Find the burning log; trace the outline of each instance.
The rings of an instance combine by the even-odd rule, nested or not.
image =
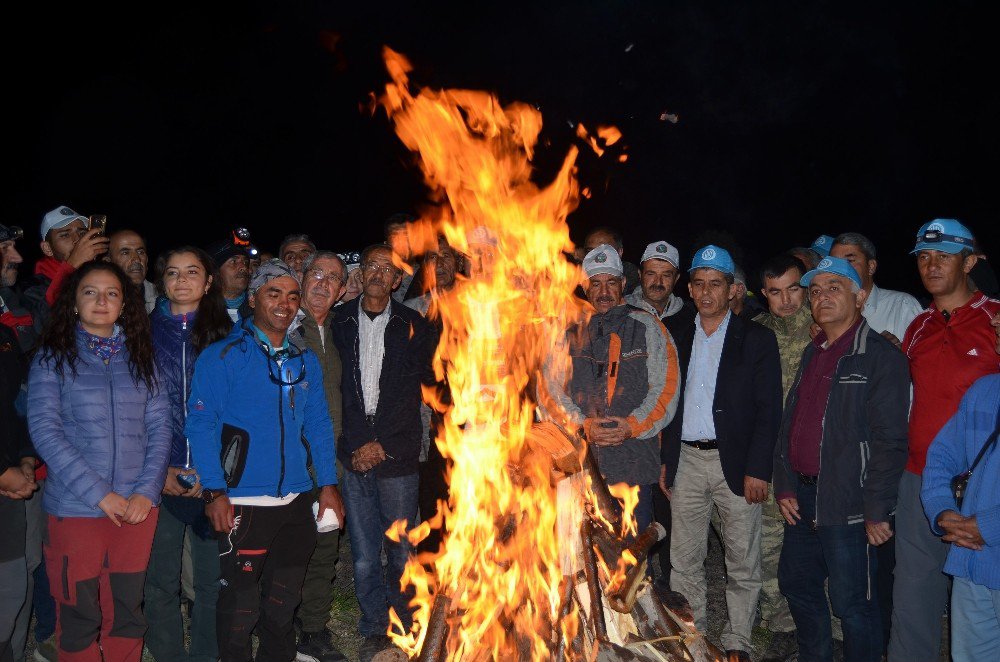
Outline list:
[[[607,593],[609,606],[622,613],[630,613],[635,602],[636,593],[646,574],[649,553],[654,544],[666,537],[666,532],[663,526],[655,521],[630,545],[626,547],[620,539],[614,539],[603,530],[599,530],[594,534],[598,544],[611,551],[616,562],[629,564],[623,581]],[[605,556],[606,562],[609,557]]]
[[[593,526],[589,519],[585,519],[581,526],[581,534],[583,545],[584,566],[588,585],[590,601],[591,621],[595,634],[596,639],[603,641],[608,641],[607,627],[604,616],[598,573],[596,554],[593,541]]]
[[[435,597],[434,603],[427,626],[427,633],[418,660],[422,662],[443,662],[446,656],[448,629],[447,617],[451,607],[451,600],[445,595],[439,592]]]

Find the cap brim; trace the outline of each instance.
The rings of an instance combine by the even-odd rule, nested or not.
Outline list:
[[[647,261],[651,260],[655,260],[664,261],[679,269],[679,265],[674,261],[662,256],[658,255],[652,255],[645,258],[640,261],[640,265]]]
[[[604,274],[611,275],[617,277],[623,277],[623,271],[618,271],[612,270],[609,268],[601,267],[597,267],[589,272],[585,272],[588,279],[592,277],[597,275]]]
[[[957,254],[970,247],[951,242],[938,242],[934,243],[920,242],[915,247],[910,253],[912,255],[924,250],[932,250],[952,254]]]

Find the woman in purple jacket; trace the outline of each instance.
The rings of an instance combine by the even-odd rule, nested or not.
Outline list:
[[[164,423],[171,431],[171,448],[166,480],[162,490],[162,506],[153,542],[145,588],[145,615],[158,626],[146,636],[146,646],[157,661],[186,660],[193,662],[213,662],[219,658],[215,614],[220,578],[219,546],[211,526],[204,514],[204,501],[200,498],[202,489],[184,432],[188,395],[196,357],[208,345],[227,336],[232,328],[218,275],[211,258],[201,249],[188,246],[166,252],[157,262],[158,286],[163,295],[151,314],[153,348],[160,381],[169,399],[169,420]],[[190,650],[185,652],[183,624],[179,607],[182,557],[186,533],[190,542],[194,595],[191,611]]]
[[[44,546],[51,591],[58,606],[56,635],[61,662],[88,661],[139,661],[146,624],[141,610],[144,579],[167,465],[170,442],[167,394],[158,387],[149,324],[141,294],[116,264],[89,261],[67,278],[52,308],[51,318],[30,371],[28,383],[28,425],[35,448],[48,465],[48,482],[43,504],[49,515],[49,537]]]

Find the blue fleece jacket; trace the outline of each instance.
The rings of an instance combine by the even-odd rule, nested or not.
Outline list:
[[[968,470],[997,424],[1000,407],[1000,373],[981,377],[970,387],[961,401],[958,411],[939,432],[930,446],[924,471],[921,497],[925,512],[936,534],[944,534],[936,523],[939,515],[948,509],[959,511],[950,487],[952,477]],[[993,590],[1000,590],[1000,447],[994,445],[983,457],[971,476],[960,513],[966,517],[975,515],[985,546],[979,551],[952,545],[944,568],[945,573],[966,579]]]
[[[307,349],[294,347],[280,367],[257,338],[250,320],[240,320],[227,338],[208,346],[196,359],[185,430],[203,486],[209,489],[227,489],[221,458],[223,425],[244,431],[248,448],[245,467],[238,482],[228,487],[229,496],[281,496],[310,490],[313,482],[307,470],[307,442],[319,486],[336,484],[334,432],[326,404],[320,364],[314,353]]]

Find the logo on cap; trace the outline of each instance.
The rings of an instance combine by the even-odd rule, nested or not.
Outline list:
[[[818,265],[817,269],[825,269],[831,267],[834,263],[828,258],[823,258]]]
[[[713,260],[716,256],[716,250],[709,248],[702,252],[701,257],[704,260]]]
[[[944,232],[944,228],[941,223],[933,222],[927,227],[927,231]]]
[[[822,246],[823,245],[827,242],[827,238],[825,236],[821,236],[816,240],[815,244],[818,245]]]
[[[666,245],[661,243],[656,246],[655,250],[660,253],[666,253],[667,249]]]
[[[599,263],[603,263],[607,261],[607,254],[603,252],[595,256],[595,262]]]
[[[62,207],[59,211],[60,214],[66,216],[70,216],[74,215],[74,212],[67,207]]]

